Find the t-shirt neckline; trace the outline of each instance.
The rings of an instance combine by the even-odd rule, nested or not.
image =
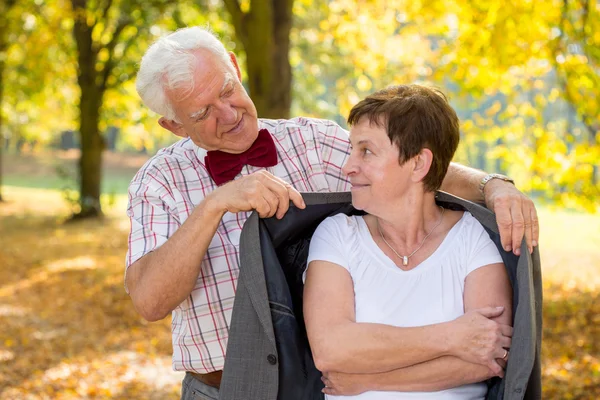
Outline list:
[[[464,212],[460,219],[456,222],[448,232],[438,247],[424,260],[412,269],[407,271],[402,269],[389,257],[382,250],[377,244],[372,236],[363,216],[355,216],[358,220],[359,228],[359,232],[362,238],[361,242],[373,255],[377,259],[382,261],[381,265],[388,269],[392,269],[401,274],[420,274],[431,268],[434,264],[432,260],[438,260],[442,258],[445,253],[456,240],[457,232],[463,224],[468,212]]]

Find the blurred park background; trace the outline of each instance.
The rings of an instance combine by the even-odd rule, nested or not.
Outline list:
[[[241,62],[245,83],[262,117],[311,116],[332,119],[343,125],[350,107],[367,94],[392,83],[424,83],[442,88],[461,117],[462,139],[456,162],[513,176],[519,188],[535,199],[540,214],[544,291],[543,387],[547,399],[600,399],[600,91],[600,1],[594,0],[245,0],[0,0],[0,215],[0,399],[178,399],[181,375],[170,370],[170,320],[148,324],[136,314],[123,288],[124,259],[129,222],[125,214],[127,186],[137,169],[158,149],[173,142],[175,137],[157,125],[157,116],[144,107],[135,92],[134,78],[141,56],[152,40],[179,27],[209,24]]]

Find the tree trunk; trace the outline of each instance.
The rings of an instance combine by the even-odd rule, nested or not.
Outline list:
[[[100,135],[98,126],[102,95],[96,89],[95,85],[81,88],[80,113],[80,128],[81,150],[79,162],[80,206],[82,210],[73,218],[84,218],[102,216],[100,198],[101,193],[102,157],[104,146],[103,137]]]
[[[2,158],[5,142],[3,131],[3,121],[1,109],[1,106],[3,102],[3,87],[4,89],[3,80],[3,76],[5,65],[5,61],[4,52],[6,47],[4,41],[3,32],[0,31],[0,202],[3,202],[2,191],[3,164],[3,156]]]
[[[79,129],[81,146],[81,152],[79,162],[80,210],[72,219],[78,219],[102,216],[100,199],[101,189],[102,154],[104,147],[103,140],[98,128],[100,110],[104,90],[99,83],[99,73],[96,69],[97,51],[94,47],[92,36],[93,26],[89,26],[86,20],[86,12],[87,0],[72,0],[74,12],[76,16],[73,28],[73,32],[78,52],[78,83],[81,90],[79,107],[80,111]]]
[[[292,25],[292,10],[293,0],[253,0],[249,13],[244,14],[238,9],[233,11],[230,5],[235,30],[243,45],[245,51],[250,95],[257,109],[260,118],[290,118],[292,75],[289,59],[290,39],[290,33]]]
[[[15,0],[3,1],[4,4],[0,7],[0,12],[3,16],[2,20],[0,20],[0,202],[3,202],[2,192],[3,162],[3,153],[5,141],[3,130],[3,121],[1,109],[3,102],[4,87],[3,78],[6,62],[6,52],[8,45],[7,41],[8,31],[8,20],[7,16],[9,11],[15,5]]]

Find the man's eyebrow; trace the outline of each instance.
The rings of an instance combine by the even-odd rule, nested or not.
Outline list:
[[[231,73],[227,72],[226,74],[225,72],[225,79],[222,87],[220,93],[221,93],[226,89],[227,85],[231,83],[234,79],[233,80],[233,76]]]
[[[231,73],[227,72],[226,74],[225,72],[225,78],[224,82],[220,91],[220,94],[226,89],[227,85],[233,81],[233,76]],[[190,119],[195,119],[205,113],[207,109],[207,107],[205,107],[200,110],[189,115]]]
[[[189,115],[190,119],[195,119],[205,113],[207,108],[205,106],[204,108]]]

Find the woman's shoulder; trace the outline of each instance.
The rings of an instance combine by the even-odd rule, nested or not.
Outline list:
[[[468,249],[468,252],[475,251],[483,246],[487,246],[488,244],[493,242],[489,234],[481,223],[469,212],[465,211],[463,217],[456,223],[456,234],[465,249]]]
[[[331,230],[332,229],[339,231],[341,233],[352,233],[357,231],[359,226],[358,218],[363,218],[359,216],[350,216],[343,213],[338,213],[338,214],[328,217],[320,223],[319,228]]]
[[[465,211],[460,221],[462,225],[466,232],[476,233],[477,234],[481,233],[485,231],[485,229],[481,223],[469,212]]]

